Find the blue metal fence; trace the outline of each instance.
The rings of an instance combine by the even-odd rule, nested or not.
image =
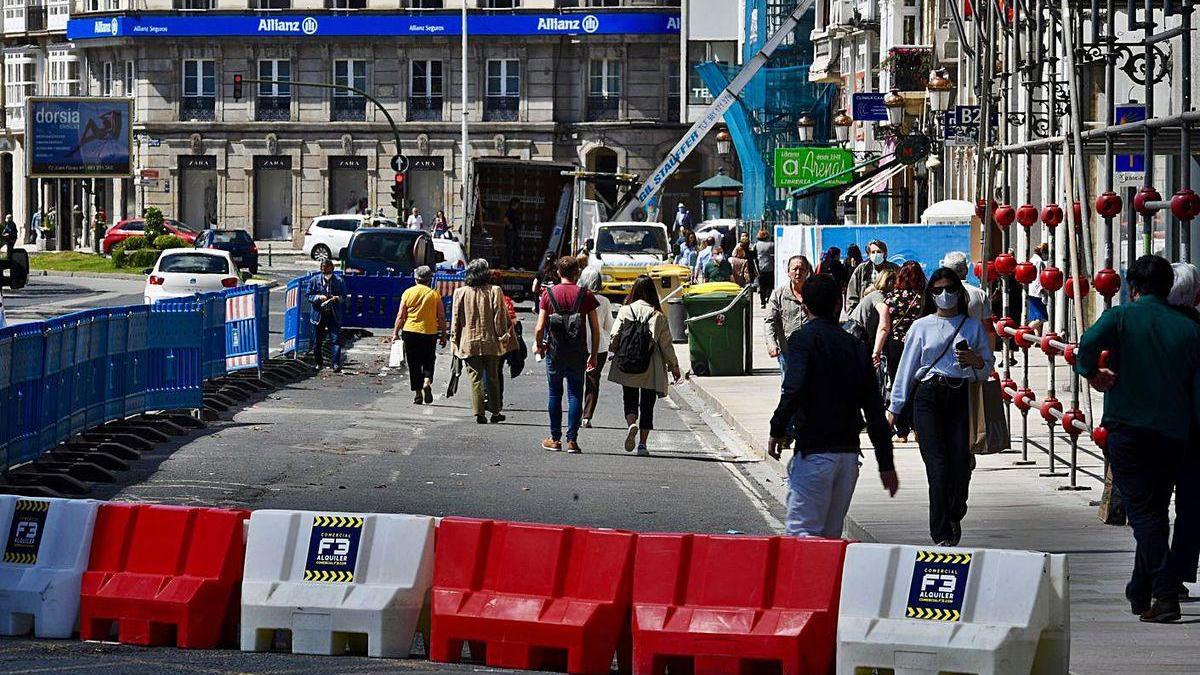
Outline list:
[[[347,297],[342,319],[342,328],[391,329],[394,325],[403,292],[414,285],[413,276],[382,276],[348,275],[343,277],[346,283]],[[284,329],[282,347],[283,353],[302,354],[312,349],[313,329],[311,321],[312,306],[307,299],[309,286],[317,278],[317,272],[290,280],[286,286],[285,297]],[[453,292],[464,283],[465,273],[439,273],[434,276],[435,286],[441,294],[448,321],[451,315]]]
[[[164,301],[150,307],[143,305],[88,310],[37,322],[0,328],[0,471],[31,461],[74,435],[104,423],[148,411],[201,408],[204,381],[226,374],[228,334],[235,330],[248,338],[257,367],[266,359],[269,336],[269,288],[249,287],[201,296]],[[250,318],[226,322],[226,305],[231,297],[250,308]]]

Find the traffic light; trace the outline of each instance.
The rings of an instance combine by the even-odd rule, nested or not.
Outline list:
[[[397,172],[395,175],[392,187],[392,204],[402,219],[404,212],[405,180],[405,174]]]
[[[243,94],[243,76],[240,74],[234,74],[233,79],[233,97],[235,101],[239,101]]]

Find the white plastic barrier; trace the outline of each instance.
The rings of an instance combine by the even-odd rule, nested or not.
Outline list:
[[[853,543],[848,549],[843,573],[838,632],[838,674],[853,675],[877,668],[893,669],[896,675],[934,675],[945,672],[985,674],[1057,675],[1069,672],[1069,594],[1066,556],[1034,552]]]
[[[249,523],[241,606],[241,650],[264,651],[273,648],[276,631],[290,631],[292,652],[309,654],[341,654],[353,649],[375,657],[407,657],[432,585],[434,521],[433,517],[391,514],[344,514],[307,511],[262,510],[253,512]]]
[[[0,531],[5,536],[3,553],[0,557],[0,635],[23,635],[32,631],[38,638],[70,638],[77,627],[82,576],[87,566],[99,501],[41,498],[28,498],[0,495]]]

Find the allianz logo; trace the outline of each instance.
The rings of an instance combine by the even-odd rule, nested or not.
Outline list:
[[[553,17],[538,18],[537,31],[574,32],[595,33],[599,28],[599,19],[593,15],[586,15],[580,19]]]
[[[114,17],[110,19],[98,19],[94,21],[93,28],[93,32],[98,35],[105,35],[118,36],[118,19]]]
[[[259,20],[257,30],[260,33],[302,33],[306,35],[312,35],[317,33],[319,27],[318,22],[314,17],[306,17],[301,20],[285,20],[273,18]]]

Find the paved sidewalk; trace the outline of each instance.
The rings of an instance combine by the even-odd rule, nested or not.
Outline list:
[[[1061,460],[1071,447],[1061,428],[1055,436],[1056,476],[1048,476],[1050,434],[1035,412],[1029,419],[1029,465],[1021,465],[1020,415],[1012,413],[1014,451],[980,457],[971,484],[970,511],[964,521],[963,546],[1035,550],[1068,554],[1071,577],[1072,615],[1072,673],[1195,673],[1200,665],[1200,603],[1185,603],[1183,624],[1170,626],[1142,624],[1130,614],[1122,592],[1132,566],[1134,542],[1129,528],[1101,524],[1094,502],[1101,496],[1103,464],[1094,445],[1081,436],[1077,482],[1088,491],[1065,490],[1071,481]],[[915,442],[896,446],[896,462],[902,488],[894,499],[887,496],[877,479],[873,456],[868,450],[847,525],[847,536],[861,540],[916,544],[930,543],[927,528],[927,481]],[[755,454],[764,455],[770,417],[778,398],[779,377],[775,361],[767,356],[755,303],[755,374],[742,377],[690,378],[690,386],[711,410],[720,414]],[[1030,383],[1040,400],[1045,396],[1049,368],[1041,354],[1031,351]],[[1060,400],[1069,401],[1069,381],[1065,366],[1057,370]],[[687,371],[687,344],[679,344],[675,348]],[[768,458],[767,463],[782,477],[784,465]],[[1021,366],[1012,368],[1014,380],[1021,383]],[[1192,584],[1192,595],[1200,595],[1200,586]],[[1095,398],[1096,414],[1100,415],[1100,398]],[[871,447],[864,435],[863,448]]]

